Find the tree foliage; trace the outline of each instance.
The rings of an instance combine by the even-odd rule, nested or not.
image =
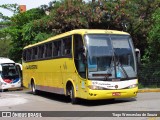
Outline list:
[[[149,47],[146,50],[143,60],[148,63],[149,61],[149,63],[153,63],[160,62],[160,50],[159,52],[160,44],[160,23],[159,25],[160,21],[160,7],[159,10],[158,8],[152,16],[152,25],[150,31],[149,29],[149,33],[147,39]]]
[[[32,21],[39,19],[45,15],[44,11],[38,8],[34,9],[32,9],[26,12],[17,14],[10,18],[9,21],[7,21],[9,23],[8,25],[4,24],[6,25],[4,29],[3,28],[0,30],[0,34],[1,33],[5,31],[7,36],[10,35],[11,39],[11,46],[10,51],[8,56],[12,59],[16,61],[20,61],[21,59],[22,54],[22,50],[25,45],[31,44],[34,39],[34,38],[37,34],[30,31],[34,31],[34,29],[32,29],[32,26],[34,26]],[[1,26],[2,24],[3,23],[7,20],[5,20],[1,22]],[[37,31],[36,29],[35,31]]]
[[[20,61],[22,55],[22,51],[23,47],[29,44],[33,43],[34,39],[37,34],[36,33],[37,30],[34,30],[33,28],[34,26],[33,21],[39,19],[43,16],[44,16],[44,11],[41,10],[37,8],[36,9],[32,9],[26,12],[15,15],[11,18],[11,21],[12,23],[10,27],[8,27],[8,31],[12,38],[12,49],[10,51],[10,56],[13,60],[18,61]]]
[[[0,57],[8,57],[8,55],[10,50],[11,44],[10,46],[11,40],[10,36],[5,35],[7,34],[5,30],[2,32],[0,32],[0,49],[1,53],[0,51]]]
[[[122,0],[105,0],[90,2],[85,3],[80,0],[62,0],[56,2],[52,1],[47,5],[43,5],[38,8],[29,10],[23,13],[19,13],[14,15],[10,20],[8,26],[8,34],[10,34],[12,39],[12,49],[10,50],[10,54],[11,58],[17,61],[20,60],[22,52],[23,47],[29,44],[35,43],[43,40],[51,36],[71,30],[76,29],[86,28],[93,29],[112,29],[126,31],[132,35],[135,46],[139,48],[144,55],[144,51],[148,46],[150,44],[155,44],[154,38],[151,34],[154,30],[151,32],[149,32],[151,28],[153,28],[152,22],[155,21],[151,16],[157,10],[160,5],[160,0]],[[149,42],[149,38],[151,41],[153,42]],[[46,15],[45,13],[50,14]]]
[[[11,44],[12,40],[11,42],[11,36],[8,32],[9,29],[5,28],[11,25],[10,17],[3,15],[0,11],[0,21],[1,19],[0,24],[0,52],[1,50],[0,55],[2,57],[9,57],[11,46],[12,48]],[[0,8],[6,9],[13,12],[15,14],[17,13],[18,9],[18,5],[16,4],[7,4],[3,5],[0,5]]]
[[[19,12],[19,6],[16,4],[2,4],[4,5],[0,5],[0,8],[2,8],[10,11],[14,13],[15,14]],[[0,11],[0,19],[7,20],[11,19],[10,18],[10,17],[3,15]]]

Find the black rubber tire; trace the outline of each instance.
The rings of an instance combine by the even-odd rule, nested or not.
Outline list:
[[[74,87],[72,86],[70,90],[70,95],[72,105],[73,104],[75,104],[79,101],[77,100],[79,99],[75,98]]]
[[[36,95],[38,93],[36,89],[35,84],[34,82],[31,82],[31,86],[32,94]]]

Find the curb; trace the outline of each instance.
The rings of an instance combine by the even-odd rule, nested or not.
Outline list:
[[[140,89],[139,88],[138,93],[151,92],[160,92],[160,91],[159,87],[158,89]]]

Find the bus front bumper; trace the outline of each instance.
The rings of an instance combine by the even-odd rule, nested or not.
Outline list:
[[[136,88],[128,89],[114,90],[93,90],[89,89],[88,92],[87,99],[90,100],[96,100],[109,99],[124,98],[130,98],[135,97],[137,96],[138,88],[137,86]]]
[[[20,83],[14,84],[10,84],[4,83],[0,86],[0,90],[6,89],[19,88],[21,87],[21,84]]]

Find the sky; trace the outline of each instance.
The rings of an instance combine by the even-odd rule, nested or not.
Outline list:
[[[0,0],[0,5],[7,4],[13,4],[17,3],[19,5],[26,5],[26,9],[28,10],[34,8],[40,7],[42,5],[48,5],[49,2],[54,0]],[[0,8],[0,11],[3,15],[8,16],[12,16],[13,14],[13,13],[7,10],[3,9]],[[89,0],[83,0],[86,1],[91,1]]]
[[[42,5],[48,5],[49,2],[53,0],[0,0],[0,5],[7,4],[13,4],[17,3],[19,5],[26,5],[26,9],[28,10],[34,8],[40,7]],[[3,9],[0,8],[0,12],[5,15],[8,16],[12,16],[13,14],[13,13],[7,10]]]

